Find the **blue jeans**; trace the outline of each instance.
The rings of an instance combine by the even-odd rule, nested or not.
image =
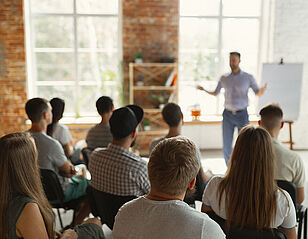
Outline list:
[[[239,133],[240,129],[249,123],[247,109],[244,110],[236,113],[232,113],[232,112],[225,109],[223,113],[223,125],[222,123],[223,131],[223,152],[225,161],[227,165],[229,161],[232,150],[232,145],[234,132],[234,128],[237,127]]]

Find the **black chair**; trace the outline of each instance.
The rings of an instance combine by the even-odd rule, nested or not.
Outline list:
[[[127,202],[132,200],[136,198],[136,196],[122,196],[114,195],[100,191],[97,190],[90,186],[88,186],[87,189],[88,196],[91,208],[91,211],[94,216],[99,216],[101,219],[102,224],[106,224],[112,231],[113,228],[115,217],[117,213],[121,206],[125,204]]]
[[[298,239],[301,239],[303,227],[303,223],[304,225],[304,239],[307,239],[307,208],[302,205],[298,203],[297,198],[297,189],[295,184],[291,182],[283,180],[277,180],[277,185],[281,188],[287,191],[290,195],[294,204],[296,210],[296,214],[298,225],[298,231],[297,233]]]
[[[84,161],[87,167],[88,167],[89,162],[90,158],[91,155],[94,149],[93,149],[86,147],[87,148],[83,148],[81,151],[81,152],[83,156]]]
[[[287,237],[284,232],[281,231],[275,228],[271,229],[265,229],[261,230],[245,228],[241,229],[242,228],[232,227],[228,229],[226,227],[226,221],[222,218],[217,215],[213,212],[211,211],[212,212],[207,212],[207,213],[211,219],[218,223],[226,235],[226,239],[242,239],[246,238],[253,239],[287,239]]]
[[[61,227],[63,230],[63,224],[59,209],[62,208],[66,210],[74,210],[73,217],[71,225],[74,225],[75,215],[77,210],[80,203],[87,200],[87,196],[85,196],[66,202],[63,201],[65,196],[57,175],[54,171],[47,169],[40,169],[40,171],[41,179],[45,194],[48,200],[52,207],[57,209],[57,211]]]
[[[195,192],[192,194],[188,193],[185,195],[184,202],[185,202],[190,205],[190,206],[195,207],[195,201],[202,201],[203,191],[202,175],[201,177],[200,169],[196,177]]]

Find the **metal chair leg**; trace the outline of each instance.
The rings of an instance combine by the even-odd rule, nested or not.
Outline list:
[[[62,220],[59,209],[57,209],[57,211],[60,223],[61,229],[65,228],[63,226],[63,224]]]
[[[308,221],[307,220],[307,208],[305,211],[303,223],[304,223],[304,239],[307,239],[307,225]]]
[[[301,239],[302,231],[302,227],[303,221],[301,217],[300,216],[298,223],[298,224],[297,239]]]

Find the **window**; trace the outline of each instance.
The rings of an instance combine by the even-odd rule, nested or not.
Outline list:
[[[48,99],[55,97],[59,97],[64,99],[66,103],[65,115],[74,117],[96,115],[95,100],[102,95],[107,95],[113,98],[117,105],[122,98],[121,91],[121,50],[119,32],[119,4],[118,0],[54,0],[50,1],[32,0],[25,0],[27,47],[28,79],[28,85],[29,97],[42,97]]]
[[[230,72],[229,63],[229,51],[237,51],[241,53],[241,69],[253,75],[257,79],[259,68],[260,56],[259,58],[260,49],[262,9],[263,4],[262,0],[253,0],[249,1],[245,0],[180,0],[180,7],[179,63],[179,102],[182,107],[185,114],[189,114],[191,108],[195,105],[201,108],[201,115],[217,115],[222,113],[224,101],[223,90],[217,98],[209,95],[202,91],[196,90],[196,86],[200,84],[209,90],[214,90],[221,75]],[[248,110],[250,114],[255,113],[254,93],[250,90],[249,95],[250,101]]]

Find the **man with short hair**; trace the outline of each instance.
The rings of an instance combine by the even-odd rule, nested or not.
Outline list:
[[[175,137],[181,135],[181,133],[183,122],[183,115],[180,106],[174,103],[169,103],[164,106],[164,107],[162,111],[163,120],[166,122],[169,128],[169,131],[167,135],[153,140],[150,145],[149,151],[150,155],[156,145],[161,141],[167,138]],[[202,180],[203,184],[207,182],[213,175],[210,171],[204,172],[204,171],[202,166],[200,162],[200,173]],[[198,159],[201,163],[201,154],[199,148],[197,148],[197,153]],[[202,199],[202,195],[202,191],[199,199],[201,200]]]
[[[107,147],[110,142],[111,144],[112,138],[112,136],[110,131],[109,120],[111,116],[114,109],[113,101],[110,97],[106,96],[102,96],[96,101],[96,105],[97,111],[101,117],[101,122],[98,124],[89,129],[86,139],[87,147],[92,150],[96,148],[103,147]]]
[[[143,117],[143,112],[142,108],[136,105],[128,105],[128,106],[120,108],[114,111],[110,119],[110,127],[113,138],[111,144],[109,144],[107,148],[96,151],[92,153],[89,165],[89,170],[91,174],[91,186],[95,189],[110,194],[121,196],[140,196],[149,192],[150,188],[147,171],[147,163],[140,157],[129,151],[130,147],[134,144],[137,133],[137,127]]]
[[[198,159],[195,144],[190,140],[184,137],[173,137],[161,141],[154,149],[150,157],[148,168],[151,190],[149,194],[138,198],[125,204],[119,211],[116,217],[113,233],[113,239],[128,239],[132,238],[137,239],[142,238],[152,239],[157,238],[180,239],[185,238],[198,239],[203,238],[210,239],[214,239],[226,238],[220,227],[220,226],[206,215],[188,206],[183,200],[187,189],[192,190],[196,181],[196,176],[200,167],[200,163]]]
[[[86,189],[88,182],[85,178],[80,178],[78,183],[70,184],[68,177],[71,178],[76,174],[75,168],[66,157],[63,148],[59,142],[46,134],[47,126],[52,122],[52,116],[51,105],[46,99],[40,98],[33,98],[28,100],[25,106],[26,113],[31,121],[31,125],[30,132],[34,138],[38,153],[38,162],[39,168],[53,170],[57,175],[65,195],[64,200],[66,202],[80,197],[86,194]],[[89,214],[90,210],[88,205],[84,204],[80,209],[76,215],[75,223],[78,224],[82,222],[85,217]]]
[[[299,155],[292,151],[284,147],[279,143],[278,138],[279,133],[284,124],[283,119],[283,112],[279,105],[275,104],[269,104],[261,109],[259,113],[261,117],[261,120],[259,120],[259,125],[267,130],[271,136],[273,144],[276,157],[275,180],[285,180],[293,183],[297,186],[298,203],[302,203],[304,199],[304,193],[305,173],[304,164]]]
[[[222,131],[223,129],[223,152],[226,164],[228,164],[232,150],[232,146],[234,130],[235,127],[240,131],[242,127],[250,123],[249,122],[247,109],[248,103],[248,91],[251,87],[257,96],[261,96],[266,89],[266,83],[261,89],[257,84],[253,76],[241,70],[239,66],[241,54],[237,52],[230,52],[230,67],[232,72],[228,74],[222,76],[219,81],[216,88],[213,92],[206,90],[201,86],[197,88],[206,92],[211,95],[215,96],[219,94],[222,88],[226,89],[225,90],[225,108],[223,114]]]

